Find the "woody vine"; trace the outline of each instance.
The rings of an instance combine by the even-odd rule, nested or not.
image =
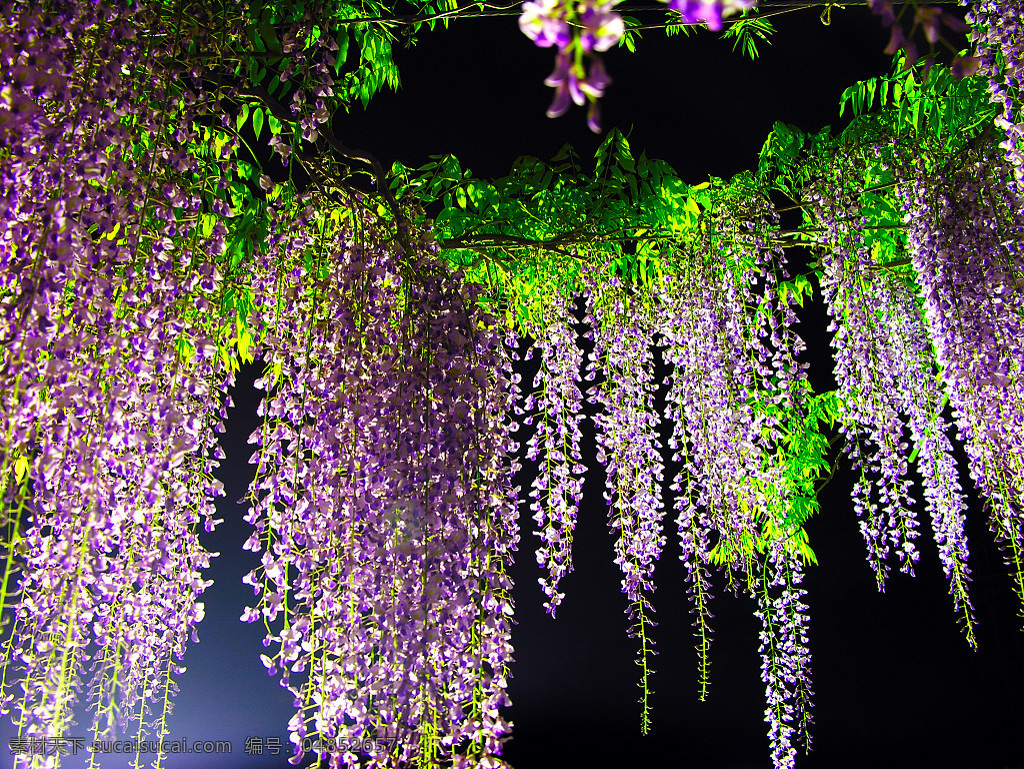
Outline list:
[[[542,589],[552,616],[562,601],[584,478],[579,439],[585,399],[601,407],[595,425],[624,597],[641,671],[640,729],[648,730],[653,565],[671,544],[686,570],[698,659],[697,696],[710,688],[712,571],[756,600],[769,744],[777,768],[812,748],[811,653],[802,578],[818,562],[804,528],[837,461],[849,462],[859,475],[850,496],[879,589],[893,568],[913,574],[921,546],[937,547],[965,644],[976,645],[964,502],[953,451],[954,430],[1006,561],[1006,582],[1024,605],[1024,263],[1022,256],[1019,7],[984,1],[958,14],[928,6],[870,3],[892,35],[893,72],[850,87],[843,103],[859,115],[840,136],[775,125],[755,171],[690,186],[662,162],[633,154],[624,135],[610,130],[591,167],[567,147],[549,162],[523,157],[503,180],[474,179],[451,155],[414,170],[345,146],[332,129],[332,115],[398,82],[390,46],[436,25],[498,11],[487,4],[418,3],[412,16],[378,3],[195,4],[191,2],[15,0],[0,14],[0,521],[4,530],[2,707],[27,741],[66,736],[76,705],[88,703],[94,737],[163,738],[185,649],[200,626],[210,557],[202,537],[214,528],[219,444],[235,375],[245,361],[264,364],[246,545],[262,562],[246,579],[256,593],[241,619],[266,625],[264,664],[294,694],[295,763],[312,736],[329,766],[501,766],[513,609],[507,568],[519,545],[516,422],[530,426],[524,459],[538,471],[525,500],[532,514]],[[639,20],[604,3],[525,2],[519,26],[537,45],[556,49],[551,116],[585,104],[593,130],[609,76],[598,54],[619,43],[632,49]],[[673,32],[724,28],[749,52],[771,34],[771,4],[671,2],[660,25]],[[821,300],[833,321],[836,390],[814,392],[794,307]],[[653,350],[670,365],[668,454],[659,443]],[[535,381],[521,383],[515,357],[522,341],[540,364]],[[780,226],[779,195],[803,213],[800,228]],[[16,755],[16,766],[59,766],[60,755]],[[969,28],[974,48],[956,51],[941,35]],[[579,307],[594,347],[587,361],[574,328]],[[911,463],[923,479],[923,505],[909,499]],[[326,747],[353,738],[366,741],[363,756]],[[786,251],[807,245],[814,261],[797,266]],[[683,469],[664,480],[668,458]],[[265,136],[273,155],[253,150]]]

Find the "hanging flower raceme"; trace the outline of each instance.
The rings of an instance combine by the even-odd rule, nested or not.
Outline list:
[[[911,573],[919,555],[914,539],[919,535],[911,497],[901,415],[904,406],[900,384],[910,377],[904,370],[909,363],[900,356],[887,323],[891,298],[863,240],[864,219],[858,216],[856,201],[844,190],[824,182],[807,195],[824,230],[822,258],[822,290],[832,321],[835,368],[846,452],[861,477],[854,486],[854,505],[879,589],[883,591],[889,570],[887,559],[894,550],[902,572]],[[926,379],[927,371],[919,371],[918,376]]]
[[[808,731],[812,691],[809,687],[810,659],[808,648],[808,606],[801,600],[807,592],[800,587],[803,577],[803,565],[790,548],[770,548],[759,567],[760,575],[756,593],[757,607],[755,614],[761,622],[759,651],[762,659],[761,676],[766,688],[767,707],[766,711],[773,762],[776,769],[794,769],[796,758],[795,740],[801,736],[805,740],[804,753],[811,749]]]
[[[314,23],[308,13],[303,19],[292,23],[281,39],[282,52],[287,58],[279,79],[294,86],[288,106],[304,140],[308,142],[316,142],[320,135],[320,128],[329,123],[331,116],[330,111],[335,84],[334,73],[338,45],[334,37],[320,25]],[[288,145],[281,145],[277,151],[285,150]]]
[[[971,475],[991,506],[990,526],[1004,549],[1019,599],[1024,602],[1024,333],[1024,257],[1021,252],[1021,202],[1010,165],[990,146],[972,153],[960,171],[929,172],[926,185],[921,167],[917,181],[900,188],[907,225],[908,246],[921,287],[928,330],[967,454]]]
[[[619,43],[627,31],[622,16],[612,9],[622,0],[528,0],[523,3],[519,23],[520,30],[538,46],[557,48],[554,71],[545,80],[545,84],[555,89],[555,96],[547,112],[548,117],[554,118],[565,114],[572,102],[581,107],[588,104],[587,126],[595,133],[601,133],[599,100],[612,82],[599,55]],[[682,25],[705,24],[716,32],[722,28],[723,19],[737,12],[756,8],[758,0],[663,0],[671,10],[679,13]]]
[[[742,564],[748,590],[759,595],[761,626],[762,679],[766,686],[768,735],[776,768],[793,766],[798,742],[806,754],[811,748],[811,665],[806,633],[806,606],[799,602],[800,560],[810,558],[801,526],[816,492],[801,461],[801,445],[817,432],[816,418],[809,416],[811,388],[807,378],[807,364],[798,359],[806,346],[796,331],[795,296],[783,283],[790,280],[785,252],[771,236],[778,228],[778,216],[767,197],[756,192],[722,202],[707,233],[707,253],[727,256],[727,309],[747,367],[736,383],[739,395],[745,398],[754,431],[748,439],[756,458],[752,512],[757,526],[754,540],[736,551],[723,553],[732,569]],[[770,587],[783,586],[782,596],[769,608],[761,600]],[[784,585],[770,570],[788,566]]]
[[[778,221],[768,201],[757,195],[711,202],[698,253],[681,253],[666,266],[671,270],[659,294],[659,331],[665,343],[664,359],[673,366],[669,387],[667,415],[674,422],[670,446],[682,467],[673,484],[678,531],[691,601],[699,657],[700,697],[706,697],[709,681],[710,610],[710,572],[713,565],[726,565],[732,586],[742,585],[760,600],[765,589],[782,585],[764,563],[785,564],[792,572],[809,551],[804,549],[798,505],[814,497],[803,468],[791,451],[805,439],[808,387],[806,365],[796,360],[804,345],[795,332],[794,298],[779,285],[788,278],[784,253],[769,238]],[[782,639],[777,610],[760,611],[768,706],[766,716],[776,766],[791,766],[797,737],[810,749],[810,658],[803,626],[806,608],[792,591],[784,612],[792,630]]]
[[[595,417],[599,461],[606,467],[606,500],[610,507],[609,524],[619,534],[615,546],[616,562],[623,574],[622,591],[630,602],[626,612],[632,623],[630,634],[640,642],[639,664],[642,670],[642,729],[645,734],[649,728],[650,662],[656,651],[648,630],[656,625],[648,595],[654,590],[653,571],[665,542],[662,525],[661,485],[663,466],[657,432],[659,419],[652,406],[656,385],[653,368],[654,321],[651,306],[640,296],[628,294],[620,278],[613,276],[599,283],[595,268],[590,266],[583,276],[586,288],[587,320],[595,346],[588,364],[588,380],[602,374],[605,380],[590,388],[602,411]]]
[[[957,612],[969,643],[975,645],[973,609],[968,594],[969,575],[965,523],[966,506],[942,408],[944,403],[922,313],[908,285],[890,271],[874,263],[865,240],[863,218],[858,216],[855,193],[823,180],[808,196],[825,231],[821,239],[822,290],[833,322],[836,377],[842,409],[840,415],[848,441],[846,451],[862,474],[855,488],[854,501],[868,549],[868,558],[881,589],[888,571],[886,556],[895,550],[903,572],[911,573],[918,556],[915,544],[916,520],[909,497],[902,415],[909,417],[909,425],[935,538]],[[841,178],[856,177],[861,167],[844,163]],[[885,505],[880,512],[876,499]]]
[[[559,117],[568,110],[571,102],[581,106],[589,103],[587,124],[594,133],[600,133],[599,99],[611,81],[598,54],[608,50],[619,42],[624,32],[622,16],[611,9],[621,0],[606,2],[586,0],[577,3],[570,0],[529,0],[524,2],[519,24],[521,31],[541,47],[557,47],[555,69],[545,81],[546,85],[555,88],[555,97],[547,112],[549,118]]]
[[[976,647],[974,609],[968,592],[970,580],[966,526],[966,503],[949,434],[949,425],[942,412],[946,402],[935,373],[934,353],[920,306],[907,286],[893,282],[886,287],[891,294],[886,303],[890,311],[892,342],[900,348],[896,357],[905,361],[900,377],[898,392],[903,401],[917,458],[917,466],[921,476],[926,507],[930,514],[932,530],[956,612],[966,639],[972,646]]]
[[[980,71],[987,79],[991,101],[1001,108],[1001,114],[996,117],[996,125],[1004,131],[1006,137],[1001,145],[1013,169],[1018,189],[1024,189],[1024,125],[1018,120],[1020,99],[1024,93],[1024,28],[1023,28],[1020,2],[995,2],[991,0],[982,0],[972,4],[966,20],[973,26],[972,36],[977,47]],[[1003,66],[999,67],[1000,58]]]
[[[5,9],[0,50],[15,67],[3,93],[27,106],[0,167],[2,238],[0,242],[0,394],[3,416],[0,425],[0,506],[15,533],[5,567],[4,592],[20,567],[19,597],[5,646],[5,685],[23,692],[3,691],[4,712],[17,706],[19,733],[25,737],[65,737],[83,687],[93,711],[93,735],[163,736],[188,635],[204,614],[200,596],[210,556],[198,542],[198,526],[214,527],[212,498],[221,492],[212,457],[231,374],[214,340],[220,337],[218,257],[223,250],[223,224],[200,233],[192,221],[201,201],[172,172],[193,167],[182,139],[202,97],[196,74],[171,73],[159,63],[173,57],[173,32],[141,5],[117,2],[104,4],[50,3],[44,10],[23,2]],[[22,754],[15,757],[18,766],[55,765],[58,757]],[[173,124],[150,105],[171,103],[182,98]],[[153,32],[148,39],[137,35],[140,22]]]
[[[26,734],[59,735],[76,697],[72,691],[77,675],[92,654],[98,668],[89,692],[99,712],[125,714],[118,726],[124,730],[163,686],[174,689],[168,676],[183,653],[188,628],[201,618],[201,605],[194,602],[206,583],[198,577],[209,558],[195,537],[201,516],[212,526],[210,499],[220,488],[211,475],[214,416],[225,383],[207,337],[174,313],[154,323],[151,305],[124,299],[118,309],[129,313],[120,321],[97,323],[96,333],[75,325],[88,313],[103,313],[85,275],[74,284],[88,298],[81,308],[67,308],[67,324],[50,345],[57,379],[20,377],[21,393],[41,407],[17,461],[28,458],[20,482],[31,486],[27,504],[15,512],[27,528],[20,546],[25,555],[22,595],[10,648],[23,648],[24,671],[21,727]],[[165,301],[176,290],[158,279],[152,298]],[[94,727],[105,734],[113,725],[112,719]],[[53,668],[63,671],[55,690]],[[15,463],[15,482],[21,475]]]
[[[572,299],[556,289],[548,295],[550,299],[541,311],[542,316],[531,331],[536,341],[525,357],[530,359],[537,350],[541,357],[540,367],[534,382],[535,391],[527,396],[525,407],[529,421],[536,421],[536,430],[528,442],[527,459],[538,462],[538,472],[533,484],[530,505],[542,545],[537,551],[537,561],[548,573],[540,582],[548,599],[544,607],[553,617],[564,596],[558,589],[560,579],[572,570],[572,540],[582,494],[584,468],[580,448],[583,397],[580,388],[583,355],[573,328]]]
[[[719,540],[719,549],[740,552],[757,537],[752,510],[756,507],[756,483],[762,471],[756,445],[756,427],[746,400],[750,374],[742,334],[724,301],[727,275],[710,260],[694,254],[680,260],[680,271],[666,278],[661,295],[662,322],[659,326],[666,362],[671,364],[666,416],[673,422],[670,444],[674,460],[683,466],[674,481],[676,521],[688,583],[700,662],[700,697],[705,700],[709,684],[710,613],[710,572],[713,540]]]
[[[781,526],[794,488],[788,467],[777,458],[779,446],[792,440],[794,427],[783,416],[804,412],[809,388],[805,364],[797,360],[805,345],[795,331],[794,296],[779,287],[788,277],[784,252],[769,239],[778,219],[767,200],[756,194],[741,199],[720,201],[710,219],[700,246],[704,254],[689,258],[678,273],[679,291],[670,282],[664,295],[667,311],[662,331],[667,343],[667,359],[676,363],[678,380],[672,387],[683,387],[692,394],[675,393],[693,402],[677,401],[682,421],[676,442],[691,449],[689,477],[678,480],[693,485],[700,505],[708,505],[721,535],[717,556],[739,575],[747,570],[753,540],[771,537],[769,519]]]
[[[503,570],[516,541],[515,496],[508,477],[513,447],[506,418],[512,395],[505,341],[476,306],[476,295],[440,266],[426,244],[413,244],[414,252],[389,250],[375,229],[347,214],[358,229],[339,227],[307,208],[298,218],[281,218],[272,232],[254,328],[259,328],[269,370],[259,385],[268,391],[260,409],[265,424],[251,437],[258,445],[252,507],[247,518],[256,528],[246,547],[261,554],[261,565],[246,578],[261,599],[242,619],[283,625],[266,638],[279,649],[263,662],[294,695],[297,712],[290,725],[296,762],[308,751],[329,758],[331,766],[356,765],[360,744],[374,767],[415,761],[427,767],[452,759],[459,766],[496,766],[509,727],[500,716],[510,658],[511,583]]]

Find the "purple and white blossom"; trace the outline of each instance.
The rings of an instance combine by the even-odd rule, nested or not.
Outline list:
[[[889,571],[888,558],[893,552],[902,572],[911,573],[919,555],[915,542],[918,533],[907,471],[908,467],[901,415],[911,395],[900,385],[918,387],[918,380],[928,377],[917,361],[908,361],[887,322],[894,318],[893,292],[872,261],[861,230],[866,225],[850,192],[824,182],[806,193],[825,232],[822,239],[822,290],[832,321],[835,378],[841,409],[841,429],[847,439],[844,449],[861,475],[854,488],[854,505],[879,589],[883,591]]]
[[[772,414],[801,411],[808,388],[805,364],[798,360],[804,344],[794,330],[796,319],[790,302],[779,299],[777,281],[786,278],[785,255],[766,235],[778,221],[767,200],[755,195],[716,209],[696,252],[679,252],[658,297],[665,361],[673,365],[666,414],[674,423],[670,446],[682,468],[673,484],[678,531],[700,658],[699,691],[703,699],[709,686],[708,654],[711,637],[709,577],[710,565],[725,564],[731,577],[742,576],[747,589],[760,596],[761,558],[795,565],[799,556],[787,524],[791,490],[779,448],[788,426]],[[785,648],[793,672],[783,685],[767,678],[769,714],[800,714],[796,730],[788,720],[783,727],[771,719],[769,735],[777,767],[792,761],[794,734],[799,734],[809,746],[810,668],[805,633],[794,631]],[[807,609],[792,603],[793,617]]]
[[[539,47],[550,47],[555,46],[561,51],[566,49],[572,40],[572,34],[567,20],[568,8],[561,0],[529,0],[523,3],[523,11],[519,19],[519,29]]]
[[[530,506],[542,545],[536,552],[538,563],[548,574],[539,580],[548,599],[544,607],[553,617],[564,596],[558,589],[560,580],[572,570],[572,540],[582,495],[584,468],[580,449],[583,397],[580,387],[583,354],[573,329],[572,299],[553,289],[536,328],[530,330],[537,340],[525,357],[531,358],[535,350],[541,353],[541,365],[534,382],[534,391],[527,396],[525,409],[536,423],[536,430],[528,442],[527,459],[538,462],[538,472],[533,484]]]
[[[952,596],[968,642],[975,645],[973,608],[968,593],[970,577],[965,518],[966,505],[942,408],[944,404],[925,316],[908,283],[873,262],[866,244],[863,218],[858,216],[855,192],[824,182],[809,194],[826,229],[822,240],[823,292],[833,320],[836,379],[844,408],[841,415],[848,441],[847,451],[862,474],[854,489],[854,503],[880,589],[887,573],[886,558],[895,549],[904,571],[910,571],[917,555],[912,540],[917,525],[904,480],[906,445],[901,442],[904,415],[908,420],[934,536]],[[851,157],[845,175],[856,177],[862,167]],[[879,511],[873,496],[889,502],[889,508]]]
[[[562,116],[573,102],[581,107],[589,102],[587,120],[589,128],[596,133],[600,132],[600,113],[597,100],[602,97],[611,81],[598,54],[609,49],[620,41],[625,31],[622,15],[612,10],[619,0],[608,2],[596,2],[590,0],[574,3],[563,0],[531,0],[524,3],[518,26],[539,47],[557,47],[554,71],[544,80],[545,84],[556,89],[554,98],[546,113],[549,118]]]
[[[580,24],[584,27],[580,35],[580,44],[584,52],[589,53],[606,51],[619,42],[625,31],[624,23],[620,14],[611,9],[618,3],[612,2],[592,2],[592,0],[583,0],[578,7]]]
[[[808,649],[808,606],[801,600],[807,592],[800,587],[803,577],[801,561],[791,553],[784,551],[780,553],[770,552],[761,570],[756,592],[757,604],[755,615],[761,622],[759,651],[762,659],[761,677],[766,687],[767,706],[764,719],[768,725],[773,762],[776,769],[794,769],[796,757],[795,740],[804,738],[803,753],[809,752],[811,743],[808,728],[812,719],[810,712],[810,697],[814,694],[810,687],[811,661]]]
[[[1011,161],[989,148],[973,152],[967,164],[953,175],[931,173],[926,185],[921,168],[915,181],[900,188],[908,236],[908,246],[921,286],[925,320],[959,431],[966,448],[971,476],[990,504],[990,526],[1006,552],[1018,597],[1024,604],[1024,444],[1024,276],[1024,257],[1021,252],[1021,201]],[[956,530],[946,534],[947,547],[958,548]]]
[[[99,4],[49,3],[44,14],[32,1],[9,5],[0,25],[3,88],[18,140],[0,162],[0,404],[0,484],[0,511],[19,528],[20,594],[9,639],[5,687],[19,686],[21,696],[3,691],[3,709],[18,708],[17,724],[25,737],[64,737],[81,693],[94,711],[92,730],[97,737],[114,729],[162,737],[187,641],[203,616],[204,573],[211,558],[198,539],[215,526],[213,499],[223,488],[213,475],[232,372],[216,341],[224,335],[218,258],[224,251],[225,227],[219,222],[202,233],[194,222],[202,201],[184,171],[194,163],[185,148],[190,129],[165,122],[151,104],[168,104],[187,127],[206,98],[199,69],[181,73],[162,64],[175,56],[172,32],[147,5],[117,1]],[[19,755],[16,765],[28,765],[34,759]],[[109,151],[135,146],[139,152]]]
[[[664,468],[658,435],[658,416],[652,405],[656,386],[653,369],[654,315],[640,297],[630,296],[617,276],[599,279],[594,266],[588,264],[583,273],[588,322],[594,345],[587,368],[588,380],[602,373],[604,380],[589,390],[602,409],[595,419],[598,446],[597,457],[606,469],[605,499],[609,506],[609,526],[619,534],[615,544],[615,562],[623,573],[622,590],[629,602],[627,613],[632,623],[631,635],[640,641],[639,665],[642,669],[643,706],[642,719],[644,733],[648,728],[649,659],[654,653],[654,642],[647,629],[656,625],[651,617],[653,611],[647,596],[654,590],[653,571],[665,542],[662,524],[661,484]]]
[[[971,4],[967,18],[972,27],[971,37],[976,46],[980,65],[973,68],[987,78],[991,101],[1002,109],[995,119],[996,125],[1006,134],[1001,146],[1013,169],[1018,190],[1024,189],[1024,125],[1017,120],[1024,79],[1024,31],[1020,0],[982,0]],[[998,58],[1002,58],[1003,66],[1001,71],[997,64]]]
[[[477,309],[477,288],[463,285],[439,263],[427,235],[402,256],[384,245],[368,220],[359,235],[335,225],[311,208],[276,213],[256,321],[270,365],[259,385],[268,392],[260,408],[265,424],[253,434],[257,472],[248,520],[255,528],[248,548],[261,555],[260,565],[246,577],[260,599],[242,618],[248,622],[262,616],[274,627],[265,642],[279,650],[264,663],[295,696],[296,713],[289,726],[299,762],[304,740],[315,734],[325,740],[361,738],[383,733],[403,735],[396,752],[369,755],[369,766],[446,758],[461,766],[496,765],[510,726],[501,717],[510,660],[511,583],[504,570],[517,539],[508,416],[514,394],[505,342],[494,320]],[[354,764],[356,755],[334,754],[326,757],[332,767]],[[283,299],[293,312],[276,312]]]

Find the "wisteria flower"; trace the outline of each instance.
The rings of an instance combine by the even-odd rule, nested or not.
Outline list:
[[[625,29],[622,17],[612,9],[618,0],[607,2],[584,0],[576,7],[558,0],[531,0],[523,4],[523,11],[519,21],[520,29],[540,47],[557,46],[555,69],[545,80],[545,84],[556,89],[554,98],[546,113],[551,118],[560,116],[568,110],[571,101],[580,106],[590,102],[587,118],[588,125],[593,132],[600,133],[599,109],[595,104],[611,81],[597,56],[598,52],[606,51],[622,39]],[[585,76],[587,59],[592,59],[589,75]]]
[[[751,9],[757,6],[756,0],[670,0],[669,5],[670,9],[680,12],[682,24],[698,24],[705,23],[710,30],[717,31],[721,30],[723,18],[728,16],[737,11]]]
[[[892,0],[869,0],[868,4],[873,14],[879,16],[883,25],[890,28],[890,39],[884,51],[888,55],[894,55],[902,49],[905,53],[906,67],[912,67],[921,57],[918,44],[914,42],[915,34],[919,28],[923,31],[923,35],[929,46],[929,55],[925,58],[924,73],[925,77],[935,62],[934,52],[936,43],[944,42],[939,28],[943,25],[957,33],[965,33],[970,29],[965,22],[948,12],[933,6],[916,6],[910,33],[905,32],[894,12]],[[967,57],[962,60],[958,55],[952,65],[954,77],[961,78],[972,74],[978,69],[973,64],[974,57]]]
[[[523,4],[523,11],[519,20],[520,30],[536,44],[541,47],[555,46],[564,51],[573,39],[566,17],[566,7],[558,0],[532,0]]]
[[[586,78],[579,78],[581,67],[571,62],[569,52],[562,52],[557,55],[555,69],[549,77],[545,80],[545,84],[556,89],[554,98],[546,113],[549,118],[559,117],[567,111],[571,101],[581,106],[590,101],[587,118],[589,127],[595,134],[600,132],[600,114],[596,99],[602,97],[606,88],[612,82],[600,58],[594,57],[589,73]]]
[[[604,95],[604,89],[613,82],[608,75],[601,59],[595,58],[592,64],[587,78],[579,83],[579,88],[586,94],[595,98],[599,98]]]
[[[593,4],[589,2],[584,2],[579,5],[580,13],[580,20],[585,28],[580,37],[580,42],[584,51],[589,53],[594,51],[605,52],[620,41],[624,33],[624,24],[621,15],[611,10],[613,3]]]
[[[907,42],[902,29],[899,25],[894,25],[891,29],[890,39],[886,47],[883,52],[887,55],[894,55],[905,46]]]
[[[562,115],[568,110],[570,99],[579,106],[586,104],[586,96],[581,88],[576,66],[570,62],[570,55],[566,52],[561,52],[556,57],[555,70],[544,80],[545,84],[556,89],[554,98],[546,113],[548,117],[554,118]]]

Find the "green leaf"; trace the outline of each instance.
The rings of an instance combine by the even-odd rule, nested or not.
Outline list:
[[[253,340],[250,332],[247,330],[239,335],[237,347],[239,355],[243,362],[248,363],[254,362],[254,358],[251,352],[250,348]]]
[[[259,141],[264,121],[263,108],[256,108],[252,114],[252,119],[255,138]]]
[[[265,11],[259,21],[259,28],[260,36],[268,51],[276,53],[283,53],[283,48],[277,36],[276,31],[273,25],[270,21],[270,16],[269,11]]]
[[[251,181],[257,178],[258,174],[250,163],[242,161],[237,161],[235,168],[239,178],[247,181]]]
[[[624,27],[624,31],[618,43],[619,47],[625,47],[630,53],[635,53],[636,49],[636,40],[641,37],[640,33],[631,29],[641,26],[641,21],[632,16],[626,15],[621,16]]]
[[[335,58],[334,71],[336,77],[340,76],[341,70],[346,62],[349,45],[349,36],[347,27],[341,25],[335,37],[335,41],[339,49],[335,53]]]
[[[236,120],[236,130],[241,131],[244,126],[248,121],[250,113],[250,105],[247,103],[243,103],[241,111]]]
[[[757,46],[759,41],[770,44],[770,36],[776,31],[768,19],[750,15],[750,11],[745,10],[742,17],[732,22],[723,34],[723,38],[734,38],[733,51],[741,47],[744,54],[753,61],[759,54]]]

